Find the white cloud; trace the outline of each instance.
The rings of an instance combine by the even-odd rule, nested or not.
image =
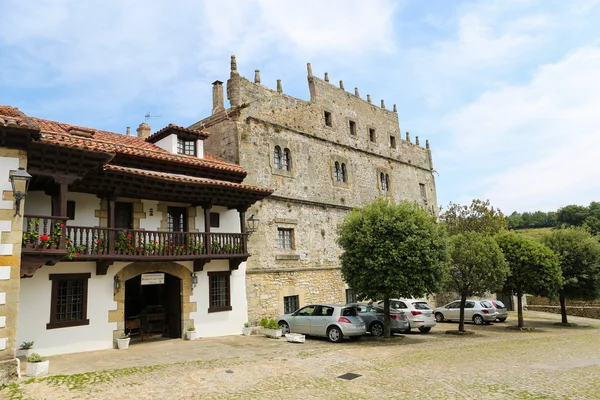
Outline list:
[[[578,49],[558,62],[540,67],[528,84],[486,92],[480,98],[451,115],[444,122],[444,126],[453,133],[454,143],[448,153],[460,154],[462,158],[454,160],[454,165],[460,169],[454,173],[469,176],[480,175],[467,186],[483,185],[483,196],[505,210],[524,209],[554,209],[567,203],[584,204],[600,196],[600,165],[597,161],[597,152],[600,147],[600,82],[597,78],[597,72],[600,68],[600,47],[591,46]],[[500,170],[487,178],[481,174]]]

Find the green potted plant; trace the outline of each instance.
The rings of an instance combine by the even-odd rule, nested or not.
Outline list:
[[[282,331],[275,319],[270,319],[265,317],[261,319],[260,324],[262,328],[262,332],[266,337],[273,338],[277,339],[282,336]]]
[[[252,334],[253,330],[253,328],[249,322],[245,322],[244,325],[242,332],[244,336],[248,336]]]
[[[118,349],[122,350],[123,349],[127,349],[129,345],[130,341],[130,334],[128,333],[123,332],[117,340],[117,345]]]
[[[194,340],[197,338],[197,334],[195,326],[192,324],[186,328],[186,339],[189,340]]]
[[[29,341],[31,342],[23,342],[17,351],[16,354],[17,357],[22,357],[27,358],[30,354],[30,350],[33,346],[34,345],[34,341]]]
[[[27,358],[26,375],[32,377],[37,377],[47,375],[49,370],[49,360],[43,360],[39,354],[35,353],[31,353]]]

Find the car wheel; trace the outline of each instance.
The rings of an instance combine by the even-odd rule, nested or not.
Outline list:
[[[476,315],[473,317],[473,321],[475,325],[480,325],[484,324],[484,320],[482,316],[478,315]]]
[[[370,332],[372,336],[376,336],[377,337],[383,336],[384,327],[381,323],[377,322],[374,322],[370,327]]]
[[[329,328],[327,332],[327,336],[330,341],[336,343],[342,341],[343,337],[343,335],[341,331],[338,327],[332,326],[334,327]]]
[[[280,321],[279,323],[279,327],[280,327],[282,331],[282,335],[284,335],[291,332],[289,325],[284,321]]]
[[[437,322],[444,322],[445,319],[442,313],[438,312],[439,313],[435,313],[435,318]]]
[[[430,332],[431,328],[432,327],[423,327],[419,328],[419,330],[421,333],[426,333]]]
[[[408,327],[401,331],[401,333],[406,334],[410,333],[411,331],[411,327],[409,323]]]
[[[506,320],[506,318],[501,318],[497,320],[500,322],[505,322]]]
[[[362,335],[358,336],[350,336],[349,338],[353,341],[357,341],[361,339],[362,337]]]

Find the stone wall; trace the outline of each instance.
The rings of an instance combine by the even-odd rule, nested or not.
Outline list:
[[[600,319],[600,307],[585,307],[567,306],[566,309],[567,311],[567,315],[591,318]],[[538,311],[554,313],[561,314],[561,310],[560,306],[540,305],[528,305],[526,309],[533,311]]]
[[[9,178],[10,171],[21,167],[26,168],[27,159],[24,151],[0,148],[0,384],[7,383],[18,378],[18,361],[15,357],[15,351],[18,346],[16,342],[18,307],[20,284],[21,244],[22,236],[22,217],[15,215],[15,203]],[[24,208],[24,200],[21,205],[21,213]],[[19,190],[24,192],[24,187],[20,186]]]

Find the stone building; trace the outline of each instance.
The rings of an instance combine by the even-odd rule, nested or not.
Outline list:
[[[227,82],[227,95],[230,105],[225,109],[223,81],[213,82],[213,107],[211,116],[194,124],[190,128],[209,132],[210,136],[204,141],[207,151],[242,167],[248,172],[247,183],[276,190],[273,195],[253,205],[248,211],[260,219],[259,229],[248,239],[251,256],[247,263],[247,288],[249,320],[255,320],[266,315],[274,316],[311,302],[344,303],[351,296],[341,276],[339,257],[341,250],[336,244],[336,227],[349,210],[384,196],[397,202],[403,200],[417,201],[433,213],[438,209],[431,154],[428,142],[421,148],[418,137],[412,143],[408,131],[402,139],[396,107],[389,111],[382,100],[380,106],[372,103],[369,94],[366,99],[361,98],[357,87],[352,94],[345,90],[341,80],[338,87],[329,82],[328,74],[322,79],[315,77],[308,63],[308,85],[311,97],[308,101],[285,95],[279,79],[275,91],[260,83],[260,72],[256,69],[254,83],[238,74],[236,60],[232,55],[230,77]]]

